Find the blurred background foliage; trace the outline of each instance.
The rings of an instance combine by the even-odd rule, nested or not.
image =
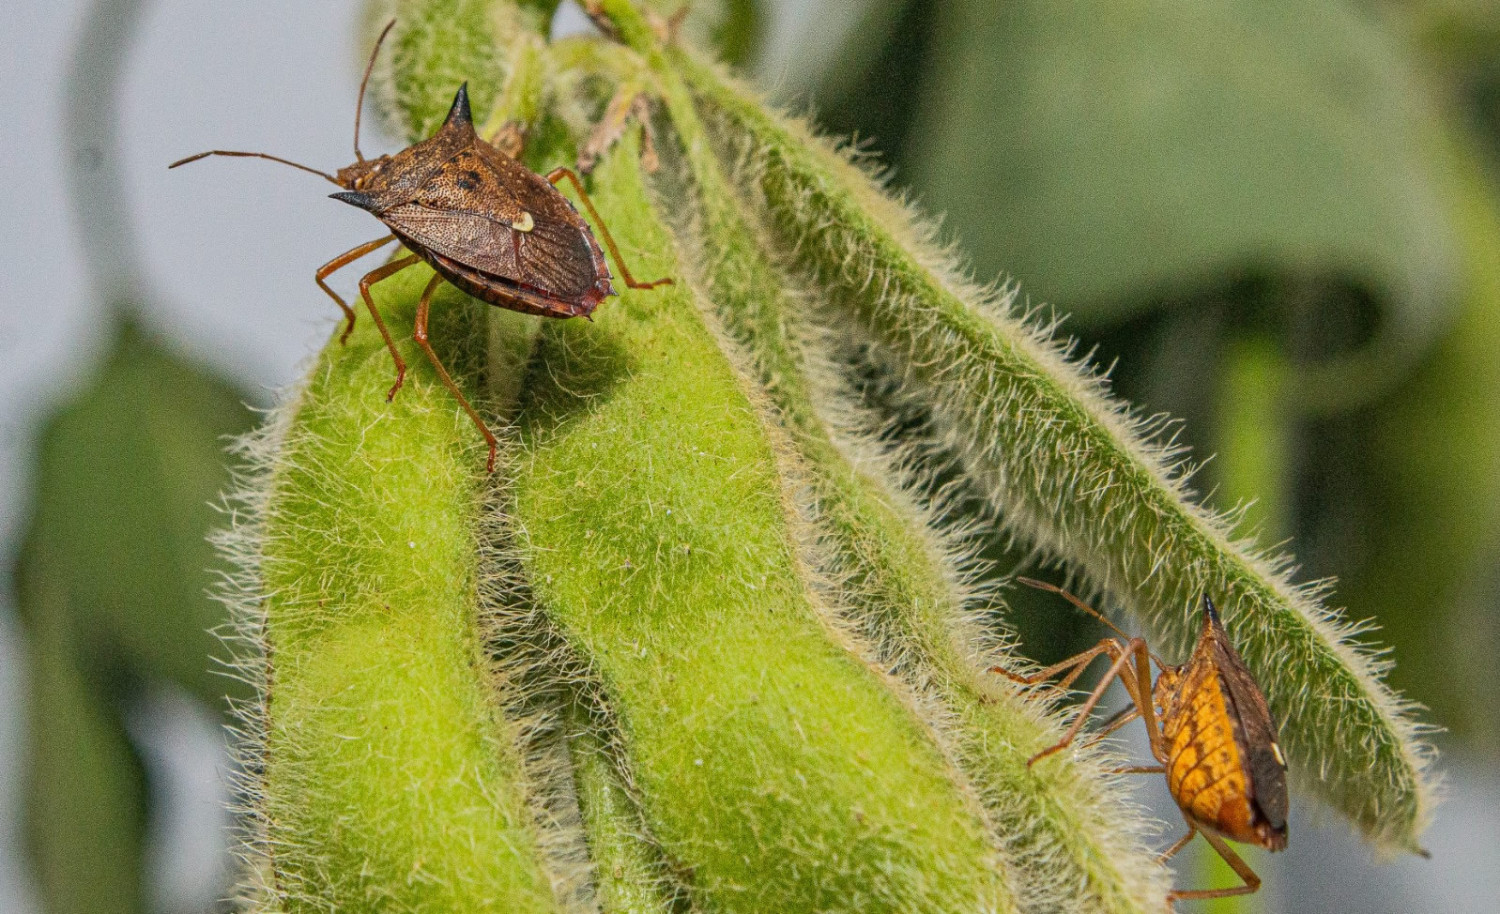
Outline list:
[[[170,352],[128,319],[122,319],[113,346],[91,383],[53,415],[40,436],[34,512],[17,567],[15,586],[26,638],[29,675],[26,840],[38,889],[48,911],[144,911],[151,892],[141,883],[151,786],[130,726],[153,690],[169,686],[194,696],[217,714],[227,710],[226,697],[248,698],[248,689],[216,673],[210,657],[224,655],[213,631],[223,622],[223,609],[207,596],[220,562],[205,536],[220,520],[211,506],[229,482],[224,449],[228,439],[250,429],[244,393]]]
[[[811,100],[826,131],[851,135],[944,223],[981,278],[1011,277],[1031,301],[1072,316],[1065,327],[1111,365],[1118,392],[1150,412],[1171,412],[1196,456],[1218,455],[1197,477],[1219,507],[1255,500],[1246,521],[1265,543],[1289,539],[1307,578],[1338,576],[1333,602],[1377,623],[1395,650],[1393,683],[1449,730],[1448,743],[1492,755],[1500,746],[1500,718],[1490,694],[1500,636],[1500,6],[1486,0],[1268,0],[1255,4],[1150,0],[864,0],[835,53],[809,41],[779,86],[796,104]],[[206,597],[216,560],[203,537],[218,521],[209,505],[226,484],[225,439],[251,426],[246,394],[163,346],[132,316],[127,244],[115,237],[109,250],[90,244],[117,337],[92,379],[45,422],[38,438],[32,512],[14,577],[28,660],[27,844],[40,897],[49,912],[146,911],[141,860],[150,793],[127,720],[152,683],[171,682],[220,712],[233,683],[210,673],[221,609]],[[688,28],[748,67],[766,45],[767,3],[700,3]],[[1064,656],[1097,634],[1050,602],[1012,591],[1012,624],[1038,661]],[[103,0],[84,32],[76,64],[109,86],[140,0]],[[93,181],[108,181],[113,120],[102,97],[84,146],[106,153],[79,173],[74,190],[98,212]],[[1025,561],[995,542],[990,551],[1003,568]],[[129,225],[122,209],[91,237]]]

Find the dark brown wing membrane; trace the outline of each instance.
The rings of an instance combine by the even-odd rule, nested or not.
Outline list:
[[[560,298],[576,301],[609,277],[603,256],[586,223],[551,184],[477,139],[472,146],[457,152],[427,182],[413,201],[379,212],[379,217],[409,241],[481,272],[506,279]]]
[[[1216,630],[1213,649],[1226,697],[1233,707],[1237,738],[1252,784],[1253,799],[1268,824],[1277,831],[1285,830],[1287,821],[1288,799],[1285,768],[1276,748],[1277,731],[1264,696],[1221,626],[1214,622]]]
[[[395,207],[380,214],[380,218],[415,249],[426,249],[490,275],[503,278],[563,299],[578,299],[590,291],[600,280],[590,239],[579,229],[534,217],[532,231],[520,232],[507,223],[473,213],[434,209],[415,202]]]

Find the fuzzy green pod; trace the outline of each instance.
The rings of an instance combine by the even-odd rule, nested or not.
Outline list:
[[[499,472],[486,480],[475,431],[404,336],[427,268],[414,268],[376,289],[413,373],[393,405],[380,402],[391,366],[367,320],[347,348],[331,347],[271,434],[244,537],[252,637],[270,650],[249,672],[265,689],[248,798],[266,907],[491,910],[1149,911],[1159,906],[1165,880],[1093,749],[1025,766],[1060,730],[1055,712],[984,673],[1006,653],[975,634],[971,613],[989,597],[969,586],[962,543],[910,500],[906,461],[867,447],[882,419],[850,407],[842,355],[850,343],[869,347],[951,434],[967,477],[1020,534],[1072,561],[1166,632],[1183,633],[1184,594],[1210,583],[1263,678],[1272,644],[1315,683],[1351,688],[1355,716],[1333,737],[1308,735],[1309,715],[1334,703],[1264,679],[1288,722],[1298,760],[1332,766],[1324,795],[1392,842],[1411,841],[1421,815],[1423,749],[1404,739],[1402,711],[1313,609],[1292,607],[1281,577],[1235,550],[1095,387],[1021,323],[991,312],[929,257],[908,218],[841,158],[679,49],[660,50],[658,33],[624,0],[602,2],[628,48],[597,38],[545,45],[529,4],[405,1],[396,34],[412,36],[387,73],[404,131],[425,137],[433,98],[444,108],[460,80],[494,101],[479,108],[535,124],[526,161],[550,167],[618,83],[665,93],[655,142],[675,172],[647,177],[635,128],[602,160],[590,190],[637,277],[673,276],[678,284],[607,299],[591,321],[538,321],[479,305],[444,286],[435,303],[434,343],[476,405],[509,419]],[[1346,772],[1363,738],[1380,771]]]
[[[263,856],[270,884],[259,889],[287,910],[347,909],[377,896],[386,910],[554,910],[551,882],[536,853],[514,731],[495,708],[475,622],[477,569],[475,527],[482,456],[472,427],[412,344],[403,346],[412,369],[400,394],[388,404],[381,395],[394,376],[390,357],[372,323],[366,319],[344,347],[332,342],[297,397],[282,408],[261,447],[262,484],[251,487],[242,558],[254,572],[262,602],[246,606],[245,633],[261,647],[263,700],[250,724],[260,731],[250,770],[259,773],[246,798],[255,828],[251,848]],[[433,335],[461,377],[477,377],[485,312],[457,293],[439,293],[434,304]],[[383,315],[395,326],[410,326],[417,296],[431,272],[414,267],[375,287]]]
[[[1012,532],[1067,561],[1141,617],[1167,658],[1180,657],[1196,626],[1196,606],[1206,591],[1223,607],[1226,624],[1282,722],[1282,741],[1301,789],[1325,799],[1379,844],[1414,849],[1433,802],[1432,751],[1406,703],[1382,682],[1382,661],[1354,640],[1357,630],[1320,605],[1316,589],[1291,584],[1285,562],[1232,539],[1229,523],[1193,503],[1170,451],[1149,443],[1150,426],[1134,419],[1056,345],[1010,312],[1010,299],[971,287],[939,253],[914,215],[882,193],[867,175],[801,125],[771,115],[757,98],[684,52],[672,55],[730,143],[728,153],[746,163],[744,176],[767,200],[779,238],[828,296],[832,321],[874,345],[916,406],[931,410],[971,478]]]
[[[674,879],[659,845],[647,837],[647,830],[636,801],[620,773],[614,752],[592,727],[592,722],[584,722],[569,738],[572,772],[588,847],[594,867],[594,885],[600,909],[607,914],[630,912],[637,914],[670,914],[680,902],[682,891]]]
[[[969,586],[964,546],[900,493],[905,480],[892,459],[861,437],[860,423],[851,419],[832,360],[802,312],[814,292],[797,288],[767,257],[768,248],[753,215],[741,207],[712,150],[682,82],[671,72],[661,74],[667,107],[679,134],[700,207],[695,218],[681,220],[679,236],[731,335],[747,350],[778,418],[804,464],[818,535],[809,563],[821,560],[835,584],[828,597],[915,694],[924,694],[932,727],[942,732],[950,754],[978,794],[1007,859],[1006,871],[1023,910],[1158,911],[1164,903],[1164,872],[1142,847],[1128,804],[1111,805],[1104,798],[1114,786],[1091,759],[1028,771],[1025,760],[1061,737],[1062,728],[1046,715],[1045,701],[1024,698],[986,668],[997,662],[1018,670],[1023,664],[985,641],[971,616],[988,605],[988,595]]]
[[[372,320],[364,312],[346,346],[332,338],[302,387],[275,412],[265,431],[247,445],[252,471],[231,503],[236,522],[222,543],[241,568],[225,594],[238,612],[241,672],[260,690],[259,700],[242,710],[242,806],[247,864],[242,894],[260,910],[357,909],[374,902],[383,910],[557,911],[569,875],[547,846],[555,842],[533,806],[524,727],[505,713],[508,698],[489,656],[481,609],[484,455],[473,427],[405,331],[432,270],[417,265],[373,286],[375,303],[396,337],[409,370],[402,390],[387,403],[395,366]],[[433,299],[431,339],[473,402],[496,409],[513,399],[537,320],[495,310],[443,285]],[[534,80],[522,72],[503,92],[523,111],[535,111]]]
[[[731,911],[1013,911],[981,824],[920,722],[823,616],[797,556],[772,440],[702,318],[690,287],[680,284],[651,291],[626,291],[590,324],[562,322],[545,325],[518,419],[524,450],[513,475],[522,561],[540,604],[598,676],[618,725],[646,822],[671,858],[691,873],[690,896],[708,909]],[[595,203],[642,276],[677,275],[670,235],[653,216],[633,141],[625,143],[595,172]]]

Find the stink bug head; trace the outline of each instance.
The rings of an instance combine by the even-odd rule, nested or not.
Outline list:
[[[394,154],[359,160],[339,170],[336,176],[337,183],[355,193],[333,194],[333,198],[377,214],[392,206],[410,202],[439,170],[456,152],[477,142],[478,138],[473,126],[466,83],[458,89],[448,116],[442,128],[430,138]]]
[[[340,169],[335,175],[337,183],[353,191],[362,191],[381,178],[391,160],[391,156],[383,155],[375,159],[362,160]]]
[[[331,194],[330,198],[335,199],[364,210],[373,212],[376,208],[376,200],[368,194],[357,191],[348,191]]]

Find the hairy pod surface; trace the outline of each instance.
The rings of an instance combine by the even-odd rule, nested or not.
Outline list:
[[[710,909],[868,911],[1012,910],[980,822],[963,800],[920,723],[823,621],[793,542],[771,438],[703,321],[689,289],[673,287],[650,296],[627,292],[591,325],[565,321],[545,326],[518,420],[526,454],[516,467],[517,519],[525,534],[520,546],[531,585],[567,637],[595,668],[617,717],[646,821],[671,858],[691,871],[690,892]],[[596,171],[596,202],[626,251],[637,252],[649,271],[678,275],[670,235],[653,217],[634,144],[627,142]]]
[[[345,345],[326,348],[303,390],[288,404],[266,463],[254,551],[264,602],[246,608],[261,617],[242,621],[251,636],[262,638],[263,692],[257,725],[264,741],[250,769],[260,773],[249,798],[258,820],[252,842],[268,881],[260,890],[290,910],[344,909],[356,900],[378,895],[391,910],[555,910],[550,882],[536,855],[513,730],[495,711],[475,624],[477,476],[473,436],[462,427],[436,378],[422,370],[391,405],[370,393],[389,381],[390,364],[375,328],[366,322]],[[465,376],[476,377],[482,354],[481,312],[459,296],[440,294],[435,338],[459,344]],[[378,287],[378,302],[392,320],[410,321],[416,296],[430,274],[422,267]]]
[[[1433,800],[1432,750],[1407,704],[1384,685],[1377,655],[1353,639],[1358,631],[1319,603],[1317,590],[1291,584],[1284,560],[1232,539],[1229,523],[1193,503],[1171,451],[1150,442],[1150,428],[1105,394],[1098,379],[1068,359],[1063,349],[1013,314],[1010,297],[973,288],[933,249],[929,231],[842,155],[797,123],[773,116],[754,96],[684,52],[673,57],[731,144],[726,153],[745,163],[743,176],[767,201],[779,240],[825,292],[841,326],[868,339],[887,359],[909,394],[936,417],[970,477],[991,502],[996,516],[1024,541],[1046,549],[1122,600],[1164,644],[1185,647],[1191,640],[1194,604],[1205,590],[1223,603],[1225,619],[1284,726],[1283,739],[1299,785],[1330,803],[1379,844],[1411,849],[1428,821]]]
[[[867,424],[841,397],[837,367],[802,311],[816,291],[795,286],[786,272],[771,262],[757,215],[742,208],[708,142],[683,83],[665,75],[667,106],[681,139],[690,181],[697,192],[698,215],[680,224],[679,238],[696,248],[694,267],[729,332],[747,350],[774,412],[795,448],[809,482],[817,541],[807,562],[824,564],[834,583],[828,598],[913,694],[987,812],[989,824],[1006,855],[1006,871],[1023,910],[1160,910],[1164,900],[1163,872],[1139,844],[1128,803],[1111,808],[1102,802],[1110,787],[1099,767],[1087,759],[1041,772],[1026,770],[1025,760],[1062,733],[1043,701],[1025,699],[988,672],[998,649],[981,637],[974,616],[993,602],[993,595],[974,589],[965,547],[937,526],[939,519],[902,496],[904,455],[882,455]]]

